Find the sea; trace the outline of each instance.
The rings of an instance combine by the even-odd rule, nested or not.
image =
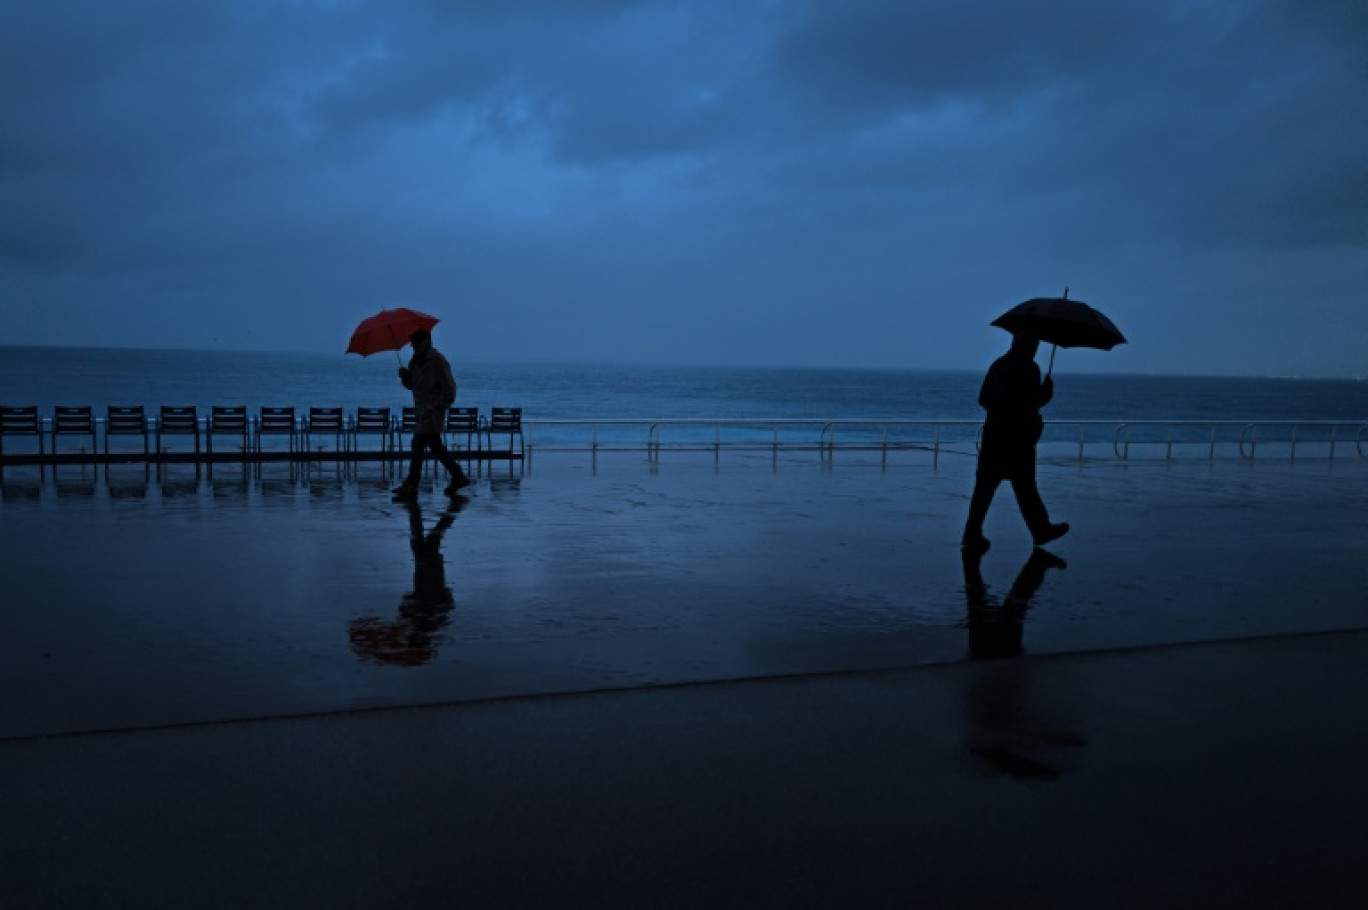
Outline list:
[[[547,423],[538,438],[554,438],[569,431],[548,427],[555,421],[674,420],[824,420],[977,421],[983,417],[976,399],[984,371],[748,366],[493,362],[453,360],[460,405],[478,407],[484,414],[493,406],[521,408],[527,424]],[[246,405],[251,413],[264,406],[292,406],[302,413],[310,407],[400,407],[410,402],[396,376],[400,357],[388,352],[365,358],[343,354],[0,346],[0,405],[38,406],[45,415],[58,405],[91,405],[98,417],[108,405],[144,405],[154,415],[160,405],[195,406],[205,415],[213,405]],[[1048,421],[1193,422],[1368,421],[1368,380],[1069,373],[1055,370],[1055,398],[1045,411]]]

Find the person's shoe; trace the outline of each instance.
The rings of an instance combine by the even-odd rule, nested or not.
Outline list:
[[[449,496],[453,496],[457,495],[458,491],[470,485],[472,482],[469,477],[465,475],[460,476],[452,479],[448,486],[446,487],[444,492]]]
[[[418,486],[404,483],[392,490],[393,497],[401,499],[416,499],[418,495]]]
[[[1034,545],[1038,547],[1043,546],[1067,534],[1070,529],[1070,525],[1066,522],[1047,525],[1043,532],[1034,536]]]
[[[961,547],[962,551],[970,555],[980,556],[987,552],[990,547],[990,541],[981,534],[973,536],[967,536],[962,540]]]

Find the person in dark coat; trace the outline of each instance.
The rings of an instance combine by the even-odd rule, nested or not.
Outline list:
[[[1067,523],[1052,524],[1036,484],[1036,446],[1045,425],[1039,411],[1053,397],[1053,381],[1048,375],[1042,382],[1039,369],[1034,360],[1039,344],[1039,339],[1021,333],[1014,335],[1010,350],[991,365],[977,399],[987,413],[984,425],[975,483],[962,542],[963,549],[979,553],[988,550],[989,542],[982,532],[983,523],[996,491],[1002,480],[1010,481],[1021,513],[1031,533],[1035,546],[1041,546],[1062,536],[1070,529]]]
[[[430,333],[423,328],[410,334],[413,355],[408,366],[399,368],[399,376],[404,387],[412,391],[415,411],[415,425],[411,443],[412,458],[406,480],[392,491],[397,498],[411,499],[417,496],[425,452],[431,450],[449,473],[451,480],[445,491],[449,496],[455,496],[458,490],[470,484],[469,479],[446,447],[442,439],[447,411],[455,400],[456,386],[449,363],[441,353],[432,347]]]

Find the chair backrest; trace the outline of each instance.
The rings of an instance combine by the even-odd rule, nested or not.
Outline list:
[[[107,408],[106,425],[106,434],[146,434],[147,428],[145,412],[143,406],[111,406]]]
[[[356,417],[353,426],[354,431],[360,433],[388,433],[391,428],[390,408],[374,408],[358,407]]]
[[[403,406],[401,412],[401,416],[399,428],[400,432],[405,433],[410,433],[414,432],[416,425],[416,411],[414,407],[410,406]]]
[[[39,434],[41,425],[37,406],[5,406],[0,408],[0,433],[7,434],[19,434],[34,435]]]
[[[446,425],[447,433],[474,433],[479,431],[479,425],[478,408],[472,407],[450,407],[448,411]]]
[[[87,406],[56,406],[54,414],[52,430],[54,434],[69,434],[94,435],[95,429],[92,407]]]
[[[515,433],[521,431],[521,408],[509,408],[491,407],[490,418],[486,429],[491,432],[502,432]]]
[[[308,429],[313,432],[342,432],[344,424],[343,409],[339,407],[310,407],[308,417]]]
[[[209,432],[218,433],[246,433],[248,424],[247,406],[211,406]]]
[[[295,411],[293,407],[261,407],[257,428],[259,433],[294,433],[296,430]]]
[[[198,434],[199,428],[196,406],[161,406],[158,427],[160,434]]]

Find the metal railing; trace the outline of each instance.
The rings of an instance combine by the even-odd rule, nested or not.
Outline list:
[[[1214,459],[1219,446],[1233,447],[1244,459],[1254,459],[1262,441],[1264,449],[1284,454],[1291,460],[1297,459],[1299,448],[1304,454],[1309,447],[1333,461],[1339,448],[1352,444],[1358,457],[1368,457],[1368,422],[1333,420],[1286,420],[1264,421],[1233,420],[1229,421],[1132,421],[1117,424],[1113,447],[1118,458],[1129,459],[1132,446],[1164,446],[1166,459],[1173,459],[1175,448],[1194,447],[1205,448],[1208,459]],[[1132,437],[1132,428],[1140,432],[1141,438]]]
[[[634,418],[630,419],[525,419],[528,451],[644,451],[653,456],[663,451],[763,450],[772,452],[813,450],[826,454],[839,450],[893,451],[924,450],[937,459],[942,452],[976,452],[981,438],[982,420],[853,418],[847,419]],[[1303,421],[1178,421],[1050,420],[1041,441],[1042,450],[1050,454],[1074,453],[1082,461],[1090,450],[1103,449],[1122,460],[1160,450],[1167,461],[1194,450],[1213,460],[1223,451],[1251,460],[1260,451],[1295,458],[1315,456],[1333,458],[1350,444],[1359,457],[1368,457],[1368,421],[1307,420]]]
[[[626,418],[622,419],[539,419],[523,421],[528,432],[527,449],[542,451],[659,451],[790,450],[876,449],[885,451],[906,448],[937,450],[940,445],[952,437],[973,445],[980,421],[947,420],[772,418]],[[957,427],[957,432],[946,435],[946,427]]]

